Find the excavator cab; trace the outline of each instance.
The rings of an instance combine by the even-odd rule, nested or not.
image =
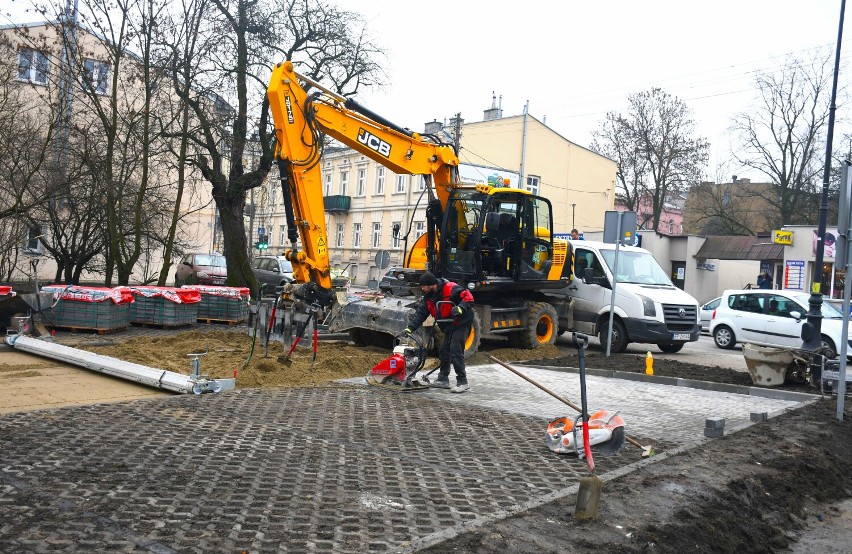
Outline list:
[[[546,199],[518,189],[493,188],[485,184],[472,188],[460,187],[452,190],[447,203],[440,235],[440,271],[443,276],[460,283],[473,282],[488,284],[527,282],[531,286],[539,286],[543,283],[557,283],[561,280],[566,250],[564,244],[554,244],[552,236],[552,208],[550,202]],[[552,272],[555,260],[559,267]]]

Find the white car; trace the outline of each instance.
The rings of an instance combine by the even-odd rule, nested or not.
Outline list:
[[[710,324],[713,312],[719,305],[722,297],[718,297],[701,306],[699,310],[699,319],[702,333],[709,333]]]
[[[730,290],[724,291],[718,306],[713,312],[710,326],[710,333],[718,348],[731,349],[738,343],[751,343],[764,346],[801,348],[803,342],[801,332],[809,306],[808,302],[809,294],[795,291],[751,289],[753,290]],[[835,353],[840,352],[841,339],[843,315],[833,305],[824,301],[821,308],[823,319],[821,325],[821,343]],[[848,331],[846,341],[850,338]]]

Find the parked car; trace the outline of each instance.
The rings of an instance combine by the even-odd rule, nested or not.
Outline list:
[[[391,267],[377,284],[380,291],[386,294],[391,294],[399,296],[405,296],[414,295],[418,288],[416,279],[409,281],[404,280],[406,273],[413,273],[412,270],[399,267]]]
[[[808,302],[809,294],[795,291],[750,289],[752,290],[727,290],[723,292],[719,306],[712,313],[710,332],[718,348],[731,349],[738,343],[751,343],[764,346],[801,348],[802,344],[801,332],[809,306]],[[840,311],[828,302],[823,302],[821,309],[822,316],[821,331],[822,344],[834,353],[838,352],[843,339],[841,338],[843,317]],[[847,333],[847,342],[851,335]]]
[[[252,262],[252,269],[259,285],[266,284],[266,293],[273,293],[276,286],[282,286],[294,280],[291,262],[282,256],[256,256]]]
[[[702,333],[709,333],[709,329],[713,311],[718,307],[721,299],[721,296],[714,299],[701,306],[699,310],[699,316]]]
[[[175,286],[179,287],[184,284],[224,285],[227,275],[226,260],[223,255],[214,253],[189,253],[183,256],[177,266],[174,280]]]

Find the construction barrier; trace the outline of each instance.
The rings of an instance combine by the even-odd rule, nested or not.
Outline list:
[[[171,327],[176,326],[192,325],[196,323],[198,316],[198,310],[201,299],[201,293],[196,290],[169,287],[147,286],[130,286],[134,296],[134,301],[131,305],[130,322],[134,324],[145,324],[167,326]]]

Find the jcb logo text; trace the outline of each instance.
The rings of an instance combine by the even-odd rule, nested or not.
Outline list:
[[[358,132],[358,141],[373,150],[386,157],[389,157],[391,148],[390,144],[380,139],[362,128]]]

